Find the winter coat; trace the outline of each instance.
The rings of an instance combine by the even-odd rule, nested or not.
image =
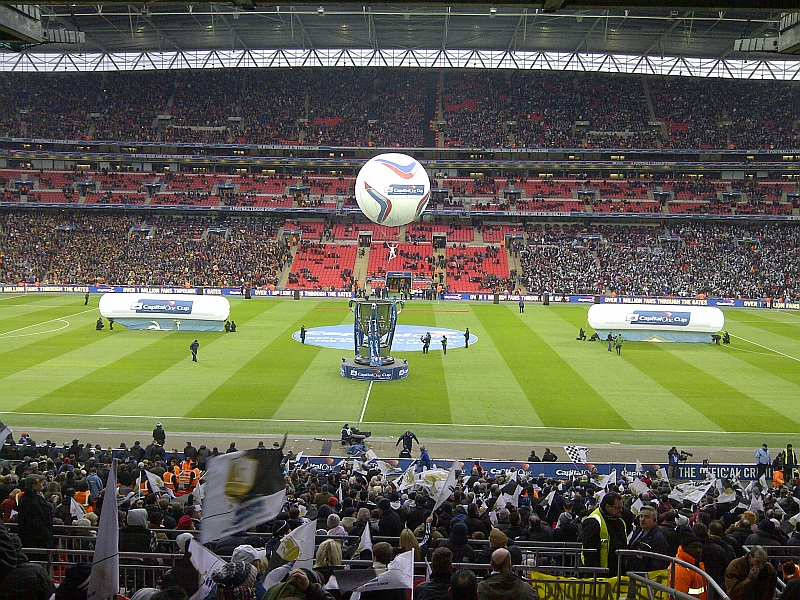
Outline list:
[[[505,573],[494,572],[479,583],[478,588],[478,600],[538,600],[539,597],[537,592],[530,583],[526,582],[512,573],[504,572]]]

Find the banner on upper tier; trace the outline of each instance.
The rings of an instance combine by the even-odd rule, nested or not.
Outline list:
[[[767,308],[800,310],[800,302],[768,301],[764,299],[694,298],[656,297],[572,295],[561,295],[549,294],[549,302],[557,303],[654,305],[707,306],[745,308]],[[8,285],[0,286],[0,293],[18,294],[33,293],[144,293],[200,295],[199,288],[189,287],[97,285],[82,286],[76,285]],[[496,295],[499,302],[519,302],[521,297],[526,302],[541,302],[544,296],[537,294],[447,293],[442,295],[442,300],[469,301],[494,301]],[[354,292],[344,291],[251,289],[251,295],[255,297],[293,297],[296,291],[301,298],[355,298]],[[203,287],[202,295],[243,296],[243,289],[226,287],[221,288]],[[414,290],[414,297],[419,299],[422,290]]]
[[[588,463],[581,465],[576,465],[570,462],[546,462],[485,461],[481,460],[480,465],[486,471],[495,475],[513,468],[529,476],[562,479],[589,474],[591,466],[596,467],[599,475],[607,475],[616,470],[618,476],[622,478],[626,476],[633,477],[644,474],[636,471],[636,462],[628,463]],[[736,478],[742,481],[758,480],[757,469],[754,465],[727,463],[713,463],[705,467],[701,462],[678,465],[677,480],[698,480],[708,478]],[[345,462],[352,462],[352,457],[334,457],[302,456],[302,464],[307,463],[320,471],[337,472]],[[412,459],[379,458],[394,470],[392,474],[400,475],[411,465]],[[665,461],[659,464],[647,463],[642,465],[645,473],[668,467]],[[452,460],[433,460],[437,468],[450,469]],[[473,463],[467,460],[464,464],[464,471],[472,468]]]

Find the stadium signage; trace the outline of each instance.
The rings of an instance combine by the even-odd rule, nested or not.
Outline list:
[[[367,367],[353,367],[342,363],[341,368],[341,375],[353,380],[368,381],[385,381],[402,379],[408,376],[408,367],[404,365],[398,369],[379,369]]]
[[[141,299],[131,305],[131,310],[137,313],[152,314],[191,314],[192,310],[193,301],[160,300],[148,299]]]
[[[637,310],[625,316],[625,320],[632,325],[655,326],[667,325],[674,326],[688,326],[692,317],[690,312],[650,311]]]
[[[590,466],[596,467],[599,475],[607,475],[616,470],[621,478],[625,476],[634,477],[638,476],[635,463],[593,463],[589,465],[578,465],[563,462],[549,463],[539,462],[533,463],[509,461],[479,461],[484,470],[494,475],[506,473],[513,469],[533,478],[541,476],[546,478],[565,479],[588,475]],[[714,477],[736,478],[742,481],[757,480],[757,469],[755,465],[728,463],[712,464],[706,467],[701,463],[691,463],[678,466],[677,479],[692,480],[704,479],[709,476]],[[340,459],[329,457],[313,457],[307,457],[309,465],[321,471],[336,472],[350,459]],[[412,464],[412,459],[381,458],[380,460],[392,465],[398,474],[406,470]],[[439,468],[449,469],[453,461],[448,460],[435,460],[435,465]],[[667,464],[645,464],[645,470],[654,471],[660,468],[666,468]],[[471,464],[468,460],[464,466],[465,471],[471,468]]]
[[[389,195],[423,195],[425,192],[425,185],[397,184],[391,184],[388,188],[386,194]]]
[[[84,293],[88,291],[92,293],[155,293],[193,295],[198,293],[197,288],[93,285],[86,286],[70,285],[32,285],[10,285],[0,286],[0,293]],[[611,304],[699,306],[749,308],[770,308],[770,303],[762,299],[647,297],[633,296],[597,296],[600,303]],[[252,289],[252,296],[291,296],[298,290],[300,297],[353,298],[354,293],[345,291]],[[443,300],[456,300],[493,301],[496,295],[492,293],[448,293],[443,295]],[[594,296],[580,295],[549,295],[550,302],[578,303],[587,304],[591,301],[596,301]],[[500,301],[518,302],[521,296],[526,302],[541,302],[542,296],[535,294],[503,294],[497,294]],[[240,288],[214,288],[204,287],[204,294],[228,296],[241,294]],[[800,302],[785,302],[774,300],[771,304],[772,309],[783,309],[800,310]]]

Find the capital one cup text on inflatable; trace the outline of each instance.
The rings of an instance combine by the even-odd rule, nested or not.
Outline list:
[[[425,170],[417,160],[404,154],[396,153],[388,153],[373,157],[360,170],[356,180],[355,189],[356,200],[362,212],[373,222],[388,226],[399,226],[407,224],[420,217],[426,206],[430,195],[430,180]]]

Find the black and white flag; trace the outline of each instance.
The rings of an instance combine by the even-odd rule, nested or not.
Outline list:
[[[283,454],[281,449],[251,450],[221,455],[209,459],[202,508],[203,516],[201,534],[202,544],[239,531],[244,531],[275,518],[281,511],[286,501],[285,481],[281,464]]]
[[[12,435],[12,431],[10,427],[0,422],[0,446],[4,445],[9,435]]]
[[[583,464],[587,462],[590,449],[586,447],[580,446],[571,445],[567,445],[563,447],[571,461],[575,464]]]

